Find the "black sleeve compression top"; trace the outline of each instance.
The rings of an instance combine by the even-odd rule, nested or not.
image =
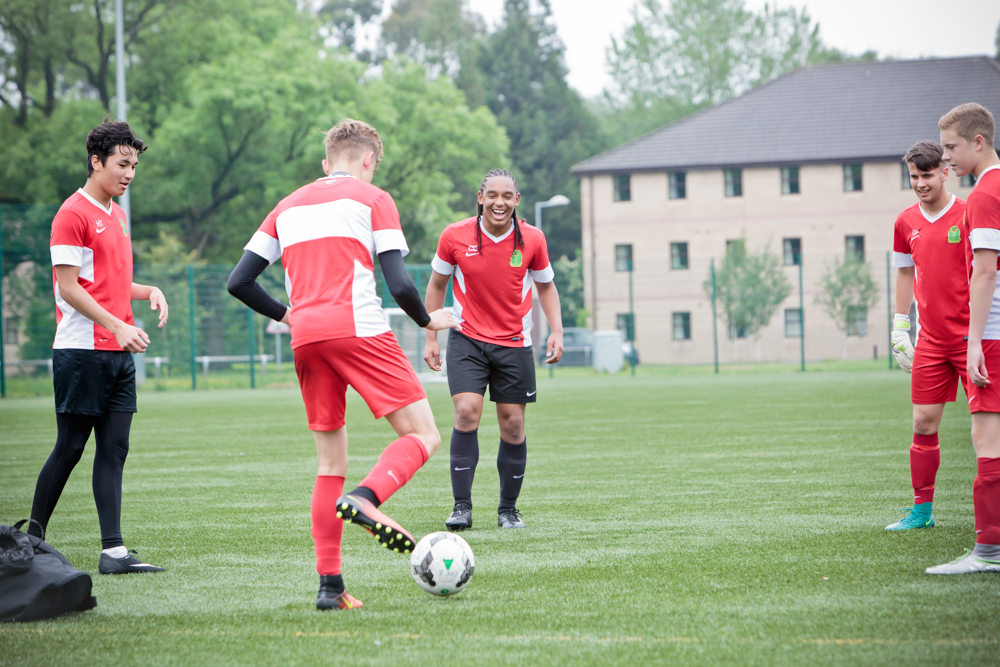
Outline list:
[[[274,320],[281,320],[288,308],[269,294],[255,281],[268,265],[267,260],[247,249],[229,277],[227,288],[230,293],[253,310]],[[401,251],[391,250],[378,255],[380,265],[390,293],[402,310],[422,328],[430,322],[430,317],[422,301],[418,290],[409,275],[404,264]]]

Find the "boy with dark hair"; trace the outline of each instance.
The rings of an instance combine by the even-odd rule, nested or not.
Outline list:
[[[995,123],[992,114],[978,103],[967,103],[954,108],[940,119],[939,126],[944,160],[950,163],[958,177],[971,173],[978,181],[967,202],[966,220],[969,225],[974,261],[970,287],[970,320],[967,350],[967,371],[971,382],[969,403],[972,414],[972,439],[977,457],[977,474],[973,487],[976,541],[973,549],[950,563],[928,568],[925,573],[942,575],[978,572],[1000,572],[1000,304],[997,282],[997,257],[1000,250],[1000,160],[994,146]]]
[[[942,147],[935,142],[921,141],[909,149],[904,158],[918,202],[901,213],[895,223],[893,264],[897,269],[896,307],[892,335],[892,351],[901,368],[911,374],[911,400],[913,404],[913,440],[909,451],[911,480],[914,491],[914,505],[903,519],[885,528],[892,531],[934,527],[932,504],[940,455],[938,433],[945,403],[956,401],[959,378],[967,395],[971,395],[966,370],[966,336],[969,322],[968,285],[971,257],[967,227],[964,220],[965,202],[946,191],[948,168],[942,159]],[[909,311],[915,295],[917,300],[920,326],[915,350],[911,343]]]
[[[53,268],[53,286],[57,310],[57,329],[53,346],[53,369],[57,430],[56,444],[37,480],[31,515],[45,529],[69,476],[80,459],[91,432],[95,432],[96,446],[92,483],[103,538],[98,572],[108,574],[157,572],[165,570],[140,561],[125,548],[120,528],[122,473],[129,446],[129,430],[136,407],[135,371],[132,353],[144,352],[150,340],[144,331],[134,326],[131,300],[149,300],[151,310],[159,310],[159,327],[165,324],[169,315],[166,301],[160,289],[132,282],[132,250],[124,212],[111,198],[123,195],[134,177],[139,155],[147,148],[126,123],[106,120],[87,135],[88,177],[85,185],[64,202],[53,220],[50,245]],[[28,531],[40,536],[40,530],[32,523]]]
[[[401,308],[420,326],[434,331],[459,326],[452,316],[440,309],[428,314],[402,260],[408,250],[393,197],[370,183],[384,152],[376,129],[360,121],[345,118],[327,133],[324,177],[299,189],[281,201],[255,233],[229,280],[229,292],[262,315],[290,324],[296,368],[310,429],[313,433],[320,464],[311,503],[312,529],[320,585],[316,605],[319,610],[357,608],[363,604],[346,592],[341,570],[342,518],[364,527],[388,550],[409,554],[415,545],[415,537],[378,509],[422,467],[441,442],[424,389],[388,327],[376,290],[372,254],[376,253],[390,292]],[[398,435],[360,485],[348,495],[342,495],[348,466],[345,403],[348,384],[361,395],[377,419],[385,416]],[[280,257],[284,268],[291,307],[279,303],[255,282],[262,271]]]

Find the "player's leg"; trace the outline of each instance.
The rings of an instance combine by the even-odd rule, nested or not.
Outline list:
[[[894,531],[933,527],[932,503],[937,471],[940,463],[940,454],[938,433],[944,410],[944,403],[926,405],[916,404],[913,407],[913,438],[909,453],[911,481],[914,492],[914,503],[912,508],[904,510],[908,515],[885,529]]]
[[[982,342],[987,371],[993,381],[985,387],[968,386],[970,409],[972,413],[972,439],[977,457],[977,474],[973,488],[973,499],[976,539],[974,549],[952,562],[926,569],[927,574],[960,574],[978,572],[1000,572],[1000,386],[995,380],[1000,377],[1000,340],[987,340]]]
[[[372,337],[345,339],[335,360],[338,372],[363,398],[377,419],[385,416],[396,431],[398,438],[386,447],[375,466],[355,489],[338,500],[338,512],[343,518],[363,527],[375,536],[384,547],[402,553],[410,553],[416,541],[411,534],[379,510],[379,506],[410,480],[416,472],[440,446],[440,435],[421,384],[392,334],[387,333]]]
[[[453,330],[449,332],[447,373],[455,411],[454,427],[450,438],[450,459],[449,466],[454,500],[453,511],[444,524],[450,530],[464,530],[472,527],[472,488],[479,457],[478,429],[481,419],[485,393],[489,378],[489,365],[484,351],[485,345]]]
[[[906,515],[901,520],[886,527],[886,530],[894,531],[933,527],[932,504],[936,475],[940,461],[938,434],[945,403],[956,401],[960,374],[955,363],[955,351],[934,348],[922,341],[915,350],[911,378],[911,400],[913,404],[913,439],[909,450],[911,481],[914,491],[914,503],[912,508],[902,508]]]
[[[498,506],[498,526],[505,528],[524,528],[525,524],[516,506],[520,493],[526,468],[527,446],[525,432],[526,403],[535,402],[536,394],[534,359],[530,348],[511,348],[492,345],[489,350],[490,368],[490,400],[496,403],[498,422],[501,435],[497,459],[497,467],[500,480],[500,498]]]
[[[94,426],[95,417],[69,413],[56,413],[57,435],[55,445],[39,475],[36,484],[30,517],[41,525],[46,530],[51,516],[72,471],[80,459]],[[43,532],[32,522],[28,528],[28,533],[41,537]]]
[[[317,571],[321,580],[316,605],[319,610],[348,609],[364,606],[361,602],[346,592],[342,574],[341,548],[343,521],[337,517],[337,499],[342,495],[348,464],[348,442],[346,426],[330,431],[313,431],[319,465],[311,502],[311,520]]]

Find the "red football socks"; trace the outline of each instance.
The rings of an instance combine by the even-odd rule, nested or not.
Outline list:
[[[312,529],[318,575],[341,575],[341,540],[343,529],[343,520],[337,518],[336,502],[342,494],[345,481],[344,476],[332,476],[320,475],[316,478],[311,505]]]
[[[359,486],[367,487],[375,493],[380,503],[384,503],[397,491],[404,486],[428,459],[427,452],[419,439],[412,435],[407,435],[391,443],[384,451],[376,464]]]
[[[978,473],[973,486],[973,501],[975,517],[976,542],[980,544],[995,545],[1000,545],[1000,457],[995,458],[977,458]]]
[[[913,433],[913,444],[910,449],[910,463],[911,479],[914,492],[914,504],[932,503],[933,499],[936,476],[940,463],[940,455],[938,434],[926,435]]]

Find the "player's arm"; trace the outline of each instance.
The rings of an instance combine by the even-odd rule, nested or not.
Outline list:
[[[446,295],[447,286],[450,276],[432,270],[425,296],[425,306],[428,311],[435,311],[443,308]],[[440,354],[440,349],[437,339],[437,332],[428,328],[425,332],[426,338],[423,358],[431,369],[437,371],[441,371]]]
[[[127,324],[110,313],[98,303],[79,283],[80,266],[59,264],[54,266],[59,293],[63,300],[83,316],[103,327],[114,335],[119,346],[125,351],[139,353],[144,352],[149,344],[149,338],[143,330]]]
[[[148,300],[150,303],[150,309],[154,311],[159,310],[159,328],[162,328],[166,323],[168,319],[168,308],[166,300],[161,290],[154,286],[144,285],[132,282],[131,300],[139,301]]]
[[[561,318],[561,307],[558,292],[553,280],[549,282],[535,282],[534,287],[538,292],[539,302],[549,324],[550,332],[547,342],[545,363],[552,364],[557,363],[561,358],[563,351],[563,326]]]
[[[891,337],[891,350],[899,366],[907,373],[911,373],[914,354],[914,349],[909,335],[911,326],[909,316],[909,312],[914,296],[914,284],[915,266],[901,266],[897,269],[896,304]]]
[[[997,280],[997,250],[989,248],[976,248],[974,252],[974,262],[970,285],[970,322],[968,340],[967,367],[970,379],[978,386],[983,387],[989,383],[982,346],[982,339],[992,304]]]
[[[243,256],[232,271],[227,283],[227,288],[230,294],[258,313],[277,321],[288,323],[288,318],[291,308],[283,304],[270,295],[256,281],[260,274],[266,269],[269,264],[268,260],[249,250],[245,250]]]
[[[420,326],[428,331],[435,331],[451,328],[460,329],[460,326],[452,315],[438,308],[428,312],[420,298],[419,293],[408,272],[403,261],[402,252],[398,250],[390,250],[378,254],[380,264],[390,293],[404,312]]]

